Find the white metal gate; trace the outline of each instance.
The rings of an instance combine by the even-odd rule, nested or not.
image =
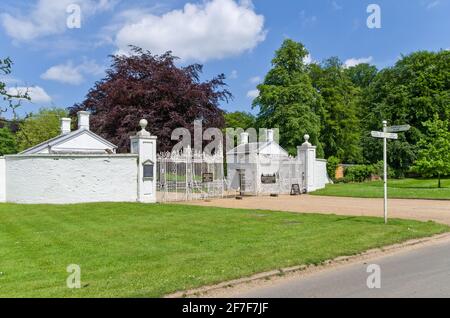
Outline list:
[[[170,152],[160,153],[157,157],[157,202],[186,201],[211,198],[223,197],[225,189],[224,171],[223,158],[222,154],[210,155],[203,153],[193,152],[191,148],[187,148],[181,152]]]
[[[277,181],[279,189],[278,193],[283,194],[290,194],[294,185],[298,185],[300,192],[303,192],[305,188],[305,182],[304,167],[302,163],[295,158],[288,158],[280,162]]]
[[[261,195],[268,194],[290,194],[293,186],[297,186],[299,191],[303,194],[305,187],[305,182],[304,167],[303,163],[296,158],[292,157],[287,157],[283,158],[272,158],[273,165],[277,165],[277,172],[273,174],[274,183],[263,184],[262,181],[259,190],[257,194]]]

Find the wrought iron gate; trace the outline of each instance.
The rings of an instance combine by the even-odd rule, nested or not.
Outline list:
[[[203,153],[193,152],[190,147],[182,152],[170,152],[160,153],[157,157],[157,202],[184,201],[212,198],[223,197],[226,185],[224,178],[223,158],[222,154],[210,155]]]
[[[299,161],[295,158],[289,158],[280,162],[280,165],[278,173],[278,178],[279,194],[288,194],[291,192],[293,185],[298,185],[299,190],[303,193],[305,186],[304,165]]]
[[[262,182],[259,188],[258,195],[271,194],[290,194],[292,189],[294,185],[298,186],[299,190],[303,192],[305,187],[304,167],[303,163],[296,158],[290,157],[277,158],[273,157],[271,161],[272,162],[272,166],[277,165],[276,173],[272,176],[274,176],[273,181],[266,184]]]

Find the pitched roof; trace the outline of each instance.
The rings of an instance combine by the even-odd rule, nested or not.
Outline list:
[[[52,147],[79,136],[83,134],[87,134],[94,138],[103,143],[108,147],[115,149],[119,148],[105,139],[101,137],[89,130],[85,129],[79,129],[66,134],[60,135],[56,137],[52,138],[37,145],[27,149],[18,154],[31,154],[39,152],[47,148]]]
[[[281,153],[287,156],[289,156],[288,155],[287,151],[283,149],[280,145],[273,141],[269,142],[255,142],[243,144],[241,144],[227,152],[227,154],[244,154],[255,153],[259,154],[260,153],[266,148],[271,145],[275,145],[279,148]]]

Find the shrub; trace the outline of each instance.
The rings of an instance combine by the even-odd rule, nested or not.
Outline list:
[[[336,181],[336,176],[335,178],[336,172],[336,170],[341,161],[339,158],[332,156],[327,159],[327,172],[329,177],[334,181]]]
[[[370,179],[372,175],[374,172],[374,166],[372,165],[359,165],[355,166],[349,167],[345,169],[344,178],[344,182],[363,182]]]
[[[383,178],[384,174],[384,165],[382,160],[380,161],[379,161],[373,165],[373,173],[381,178]],[[403,175],[402,175],[401,171],[397,171],[394,169],[388,166],[388,178],[402,178],[405,176]]]

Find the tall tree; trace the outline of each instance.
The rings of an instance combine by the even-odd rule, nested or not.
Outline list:
[[[0,128],[0,156],[1,156],[9,154],[15,154],[17,151],[17,146],[14,134],[6,127],[2,127],[4,128]]]
[[[363,63],[345,69],[346,74],[356,87],[364,88],[368,87],[375,78],[378,72],[378,70],[376,66],[365,63]]]
[[[65,109],[57,108],[42,108],[36,113],[30,113],[19,125],[19,130],[16,135],[18,151],[22,151],[54,137],[58,136],[60,133],[60,119],[69,115]]]
[[[413,170],[430,177],[438,177],[438,187],[441,188],[441,177],[443,176],[450,175],[450,125],[449,121],[443,121],[439,119],[438,115],[434,115],[434,118],[424,123],[427,133],[420,141],[418,145],[419,148],[417,161],[414,163]]]
[[[280,132],[280,143],[290,154],[296,154],[296,147],[302,143],[304,134],[309,134],[311,138],[310,141],[317,146],[317,152],[318,156],[323,157],[323,151],[322,146],[319,141],[320,125],[320,114],[322,111],[322,98],[312,85],[304,60],[308,53],[305,47],[301,44],[289,39],[286,39],[279,50],[276,51],[274,59],[272,61],[272,68],[265,77],[264,82],[258,86],[259,95],[253,102],[253,107],[259,107],[259,112],[257,122],[259,127],[270,128],[279,128]]]
[[[357,163],[362,161],[362,151],[360,141],[360,128],[358,102],[359,94],[360,90],[352,82],[344,70],[343,63],[335,56],[324,61],[321,66],[313,65],[310,68],[311,76],[313,84],[324,100],[324,109],[321,121],[322,126],[320,136],[320,140],[323,145],[325,157],[335,156],[347,163]]]
[[[379,145],[374,147],[376,141],[370,137],[370,130],[380,130],[382,121],[387,119],[390,125],[402,124],[410,124],[413,129],[401,135],[398,141],[389,142],[388,149],[392,155],[389,158],[389,165],[401,172],[407,171],[416,159],[418,151],[417,142],[428,132],[422,124],[437,114],[441,120],[450,120],[450,51],[429,52],[425,51],[419,51],[403,57],[392,67],[384,69],[378,73],[373,81],[369,86],[362,101],[363,126],[366,130],[364,134],[364,144],[368,145],[363,149],[366,160],[376,162],[381,159],[382,153]]]
[[[200,82],[201,65],[195,64],[180,68],[175,65],[176,58],[169,52],[159,56],[132,46],[132,56],[118,55],[111,56],[112,64],[105,78],[95,84],[95,87],[90,90],[85,101],[70,108],[70,113],[74,116],[78,110],[87,110],[93,114],[91,122],[91,129],[119,146],[119,151],[127,151],[129,144],[129,138],[130,132],[135,131],[138,121],[143,118],[148,120],[151,133],[158,136],[158,145],[161,150],[169,151],[174,143],[171,139],[171,133],[176,128],[182,127],[187,128],[193,133],[193,121],[199,119],[203,120],[203,128],[214,127],[221,129],[224,125],[223,111],[219,107],[219,101],[226,101],[233,96],[227,89],[223,89],[225,76],[222,74],[206,82]]]
[[[256,117],[250,113],[246,112],[237,111],[235,112],[230,112],[225,114],[225,126],[228,128],[241,128],[245,130],[249,128],[256,128]]]

